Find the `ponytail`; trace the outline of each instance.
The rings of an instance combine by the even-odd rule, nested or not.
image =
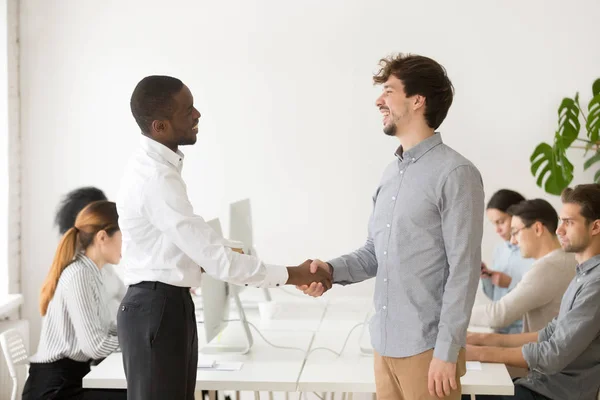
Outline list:
[[[40,311],[42,316],[45,316],[47,312],[48,306],[54,295],[60,277],[65,268],[71,263],[75,255],[77,246],[78,232],[77,228],[72,227],[64,234],[57,248],[54,259],[47,276],[42,286],[40,300]]]

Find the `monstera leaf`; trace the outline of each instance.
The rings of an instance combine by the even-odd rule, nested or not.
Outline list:
[[[589,140],[593,143],[597,143],[600,139],[600,79],[597,79],[592,86],[593,97],[588,106],[588,116],[586,126],[587,131]]]
[[[543,188],[546,192],[551,194],[560,195],[563,189],[567,187],[573,178],[573,166],[566,157],[565,152],[558,145],[553,147],[546,143],[542,143],[536,147],[530,158],[531,164],[531,171],[533,176],[537,176],[537,185]],[[558,131],[555,138],[555,142],[562,140],[561,135]]]
[[[564,98],[558,110],[559,118],[559,127],[558,131],[559,137],[557,137],[557,144],[559,148],[565,150],[575,141],[579,134],[580,128],[579,116],[580,110],[578,106],[578,94],[576,94],[574,99],[568,98]]]
[[[594,156],[585,161],[584,166],[584,170],[585,170],[589,169],[592,165],[598,162],[600,162],[600,152],[596,152]],[[595,182],[600,183],[600,170],[596,172],[594,179]]]
[[[588,151],[593,153],[584,163],[584,169],[588,169],[594,165],[600,165],[600,79],[596,79],[592,86],[593,96],[587,107],[588,117],[585,116],[586,109],[580,105],[578,92],[573,98],[563,98],[558,110],[558,126],[552,145],[543,142],[537,146],[530,157],[531,171],[536,180],[538,186],[542,187],[547,193],[558,195],[570,184],[573,178],[573,166],[566,156],[566,151],[570,148],[585,149],[584,157],[588,157]],[[578,137],[581,129],[580,117],[585,123],[586,139]],[[600,183],[600,170],[595,173],[594,181]],[[585,144],[571,146],[577,140]]]

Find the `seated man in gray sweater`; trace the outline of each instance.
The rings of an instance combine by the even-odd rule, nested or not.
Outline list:
[[[522,258],[531,258],[536,260],[519,283],[510,292],[500,299],[488,304],[478,305],[473,308],[470,325],[490,327],[496,330],[509,326],[515,321],[523,319],[523,333],[536,332],[542,329],[558,315],[562,297],[575,274],[576,261],[574,255],[563,250],[556,234],[559,218],[551,204],[542,199],[523,200],[506,211],[511,217],[511,244],[518,245]]]
[[[515,380],[515,396],[477,396],[478,399],[563,400],[568,399],[595,400],[600,386],[600,184],[586,184],[567,189],[562,194],[563,206],[560,215],[560,224],[557,230],[561,245],[566,252],[574,253],[577,261],[576,274],[566,291],[561,303],[559,315],[540,331],[513,335],[491,334],[469,334],[467,338],[467,360],[501,363],[511,366],[530,368],[527,377]]]

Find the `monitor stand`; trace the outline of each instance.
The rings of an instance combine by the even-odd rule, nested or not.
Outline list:
[[[220,334],[215,337],[211,342],[203,347],[200,351],[201,354],[247,354],[250,350],[253,344],[253,339],[241,301],[237,290],[232,290],[233,294],[232,295],[239,313],[243,334],[244,341],[243,345],[239,345],[223,343],[224,344],[218,343]],[[227,323],[230,324],[234,321]]]
[[[265,299],[267,302],[271,302],[272,300],[271,294],[269,290],[270,289],[264,288],[263,291],[265,298]]]

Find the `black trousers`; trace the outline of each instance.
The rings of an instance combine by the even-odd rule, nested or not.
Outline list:
[[[107,400],[125,400],[127,396],[125,390],[95,390],[82,388],[82,379],[90,370],[90,365],[86,362],[79,362],[68,359],[63,359],[50,363],[31,363],[29,370],[29,375],[24,387],[22,399],[27,400],[98,400],[102,399]]]
[[[514,396],[506,395],[476,395],[476,400],[549,400],[548,398],[525,387],[517,384],[515,384],[515,392]],[[470,400],[470,395],[463,395],[461,400]]]
[[[124,368],[127,381],[127,400],[193,400],[196,382],[198,351],[197,329],[194,305],[188,288],[177,287],[158,282],[142,282],[129,287],[119,309],[117,320],[118,335],[123,357]]]

